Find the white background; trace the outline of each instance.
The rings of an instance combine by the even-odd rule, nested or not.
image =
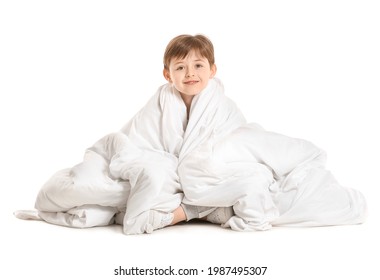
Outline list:
[[[205,269],[204,274],[193,279],[250,279],[246,277],[231,276],[223,278],[206,275],[207,266],[268,266],[267,274],[255,279],[379,279],[377,255],[379,251],[379,181],[380,135],[379,131],[380,57],[380,10],[377,1],[178,1],[173,0],[147,1],[0,1],[0,104],[1,140],[0,150],[1,172],[1,279],[128,279],[128,276],[113,276],[113,268],[138,266],[142,268],[167,267]],[[235,101],[249,120],[260,124],[267,129],[311,141],[327,151],[328,165],[342,185],[361,190],[369,202],[369,217],[365,225],[301,229],[277,228],[267,232],[240,233],[210,225],[196,224],[182,225],[157,231],[150,235],[125,236],[118,226],[80,230],[55,226],[40,222],[30,222],[15,219],[12,212],[19,209],[33,209],[35,198],[42,184],[57,170],[74,165],[81,160],[84,150],[104,135],[117,130],[136,113],[165,80],[162,76],[162,56],[167,43],[175,36],[183,33],[207,35],[214,43],[219,78],[223,79],[227,95]],[[185,276],[170,279],[190,279]],[[164,279],[152,276],[148,279]]]

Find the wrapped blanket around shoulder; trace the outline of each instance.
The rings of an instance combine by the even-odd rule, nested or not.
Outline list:
[[[139,234],[163,227],[170,223],[170,213],[181,204],[212,207],[232,207],[234,215],[221,226],[241,231],[266,230],[274,226],[313,226],[358,224],[364,221],[366,214],[366,201],[359,191],[342,187],[325,168],[325,153],[310,142],[266,131],[256,124],[247,124],[242,114],[233,102],[225,96],[222,83],[214,77],[203,92],[193,98],[188,122],[186,108],[180,95],[172,85],[168,84],[161,87],[151,99],[119,132],[107,135],[86,150],[83,161],[74,167],[59,171],[51,177],[41,189],[37,197],[35,207],[38,212],[17,211],[16,216],[25,219],[41,219],[54,224],[75,227],[85,227],[102,226],[114,223],[123,224],[124,234]]]

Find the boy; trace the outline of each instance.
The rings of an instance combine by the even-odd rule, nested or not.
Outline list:
[[[214,48],[212,42],[206,37],[202,35],[179,35],[170,41],[164,53],[164,66],[163,73],[164,77],[168,82],[173,84],[180,94],[186,106],[187,112],[187,120],[189,120],[191,105],[193,98],[200,93],[207,87],[209,80],[213,78],[217,71],[214,55]],[[205,207],[200,207],[183,204],[173,212],[173,219],[170,225],[173,225],[179,222],[196,218],[202,218],[214,223],[225,223],[229,217],[231,217],[233,212],[231,207],[227,208],[219,208]]]

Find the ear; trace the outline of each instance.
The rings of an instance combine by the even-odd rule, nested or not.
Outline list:
[[[172,81],[170,77],[170,74],[168,69],[164,68],[163,71],[163,75],[166,80],[171,83]]]
[[[210,79],[214,77],[216,75],[217,69],[216,65],[214,63],[211,67],[211,70]]]

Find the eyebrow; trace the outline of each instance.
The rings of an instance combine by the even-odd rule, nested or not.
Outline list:
[[[206,59],[197,59],[195,60],[193,61],[195,62],[205,62]],[[174,63],[174,65],[180,64],[183,63],[183,60],[181,60],[179,61]]]

